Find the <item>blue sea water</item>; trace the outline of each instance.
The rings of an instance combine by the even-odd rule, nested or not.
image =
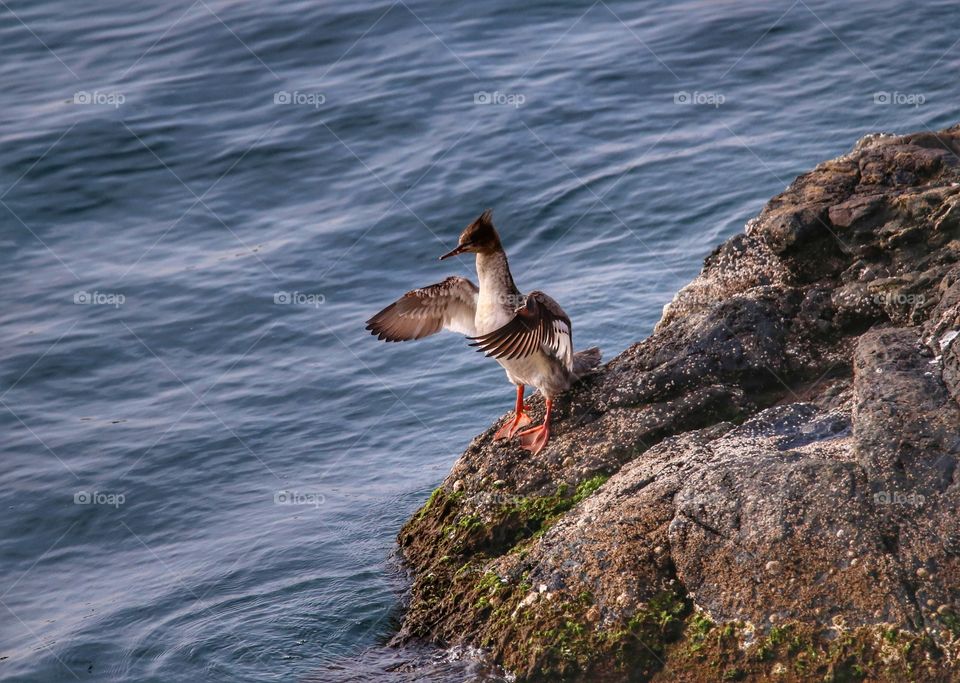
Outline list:
[[[497,367],[448,334],[410,345],[380,345],[362,329],[367,317],[408,289],[473,271],[469,259],[437,262],[469,221],[491,206],[521,289],[545,289],[573,318],[577,346],[600,344],[608,358],[649,333],[671,295],[696,274],[706,253],[734,233],[797,174],[847,150],[864,133],[937,129],[957,122],[958,7],[954,2],[715,2],[449,3],[414,1],[305,2],[1,0],[0,5],[0,416],[3,483],[0,492],[0,681],[236,681],[497,680],[466,652],[386,649],[405,587],[394,553],[395,532],[443,477],[470,439],[511,407],[512,390]]]

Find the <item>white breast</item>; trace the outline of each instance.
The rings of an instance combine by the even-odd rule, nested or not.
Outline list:
[[[490,291],[481,289],[477,304],[475,320],[477,335],[486,334],[495,330],[508,323],[515,315],[513,308],[504,305],[497,296],[491,295]]]

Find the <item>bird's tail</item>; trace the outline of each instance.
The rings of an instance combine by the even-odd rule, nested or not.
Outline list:
[[[597,347],[594,347],[574,353],[573,358],[573,373],[577,380],[581,378],[595,369],[599,366],[601,359],[601,350]]]

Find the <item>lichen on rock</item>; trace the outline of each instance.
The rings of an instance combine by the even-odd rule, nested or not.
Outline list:
[[[800,176],[737,235],[708,255],[701,274],[673,298],[651,336],[637,343],[577,385],[557,404],[552,442],[534,458],[512,443],[492,441],[497,425],[475,438],[442,485],[400,531],[399,546],[413,577],[409,604],[394,643],[416,640],[479,646],[521,680],[954,680],[960,677],[960,491],[956,471],[960,450],[960,179],[960,126],[936,133],[864,137],[851,152]]]

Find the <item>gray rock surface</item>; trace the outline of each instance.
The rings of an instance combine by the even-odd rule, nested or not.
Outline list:
[[[573,388],[557,408],[551,444],[534,458],[510,442],[492,442],[496,424],[472,442],[442,486],[400,533],[400,549],[414,576],[410,603],[395,643],[418,639],[483,646],[495,661],[528,680],[713,680],[713,676],[747,680],[806,680],[818,678],[953,680],[960,626],[960,526],[960,349],[960,126],[934,134],[867,136],[847,155],[821,164],[768,203],[759,216],[707,258],[702,273],[672,299],[654,332]]]

